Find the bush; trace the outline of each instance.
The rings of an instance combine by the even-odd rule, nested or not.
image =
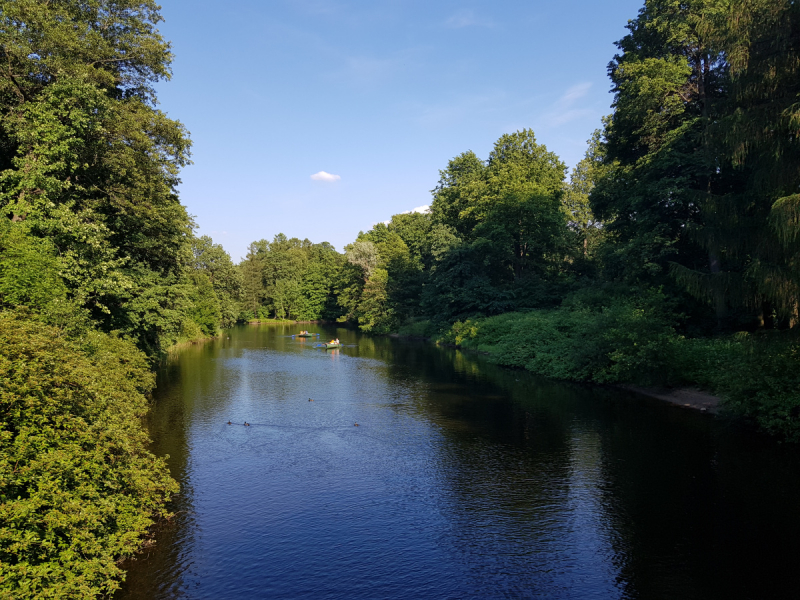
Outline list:
[[[800,340],[790,332],[769,332],[754,336],[743,332],[722,338],[687,339],[677,334],[674,327],[679,319],[666,299],[657,291],[641,292],[635,295],[610,294],[601,290],[585,290],[568,298],[558,309],[506,314],[454,323],[437,340],[488,353],[493,361],[505,366],[521,368],[552,378],[599,383],[634,383],[643,385],[691,386],[707,390],[720,396],[727,411],[752,421],[765,431],[789,441],[800,441]]]
[[[398,328],[398,335],[417,338],[425,338],[432,337],[435,332],[435,328],[430,320],[418,318],[409,318],[403,325]]]
[[[587,303],[574,298],[557,309],[505,314],[487,318],[456,323],[438,340],[486,352],[499,364],[526,369],[545,376],[561,379],[602,383],[632,382],[643,383],[661,383],[671,375],[668,349],[678,338],[673,326],[675,318],[657,291],[634,298],[606,297],[604,302]]]
[[[681,366],[685,381],[709,389],[723,398],[725,408],[732,413],[754,421],[763,430],[789,441],[800,441],[800,341],[790,332],[771,332],[755,336],[744,333],[721,339],[704,339],[684,340],[674,352],[674,362]]]
[[[145,356],[128,341],[97,332],[87,332],[80,343],[63,338],[62,330],[7,313],[0,313],[0,486],[0,596],[11,598],[44,598],[91,597],[113,592],[123,574],[116,561],[135,552],[155,518],[166,515],[165,503],[178,486],[169,476],[165,463],[147,451],[148,438],[140,422],[148,407],[145,395],[155,383]]]

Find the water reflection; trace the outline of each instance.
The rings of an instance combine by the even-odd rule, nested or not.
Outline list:
[[[794,597],[792,569],[800,554],[793,542],[800,531],[797,449],[777,445],[727,424],[617,391],[554,383],[490,365],[477,356],[423,344],[363,336],[343,328],[318,328],[322,339],[340,338],[345,345],[339,350],[318,349],[316,339],[291,338],[292,329],[275,325],[241,328],[227,338],[185,349],[160,373],[157,397],[149,423],[157,454],[170,454],[171,470],[182,486],[173,522],[157,531],[158,545],[130,565],[128,581],[118,598],[725,598]]]

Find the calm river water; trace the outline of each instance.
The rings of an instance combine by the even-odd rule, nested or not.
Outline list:
[[[149,424],[156,454],[168,454],[172,472],[183,488],[175,503],[176,517],[157,532],[157,544],[133,562],[119,599],[320,599],[601,598],[672,599],[797,598],[800,551],[800,449],[774,443],[726,422],[623,392],[551,382],[489,364],[480,357],[426,344],[365,336],[342,328],[308,326],[326,338],[338,336],[346,345],[338,352],[315,348],[317,341],[289,337],[300,328],[261,324],[228,331],[229,337],[184,350],[162,371]]]

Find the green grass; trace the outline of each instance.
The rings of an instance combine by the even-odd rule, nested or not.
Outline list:
[[[254,319],[248,320],[248,324],[254,324],[277,323],[283,324],[290,323],[296,323],[297,321],[293,319],[284,319],[262,318],[258,318]]]

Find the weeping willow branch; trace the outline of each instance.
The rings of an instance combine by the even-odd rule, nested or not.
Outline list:
[[[787,247],[796,242],[800,239],[800,194],[796,194],[781,198],[774,203],[771,210],[769,218],[769,225],[783,245]]]

